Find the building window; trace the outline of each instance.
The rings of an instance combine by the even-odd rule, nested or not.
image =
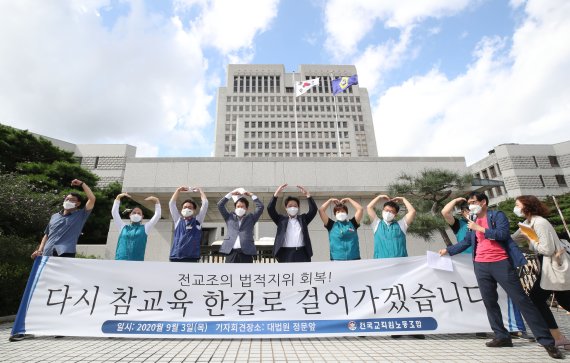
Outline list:
[[[483,179],[489,179],[488,174],[486,170],[484,170],[482,171]]]
[[[566,183],[564,175],[557,175],[555,176],[559,186],[562,187],[567,187],[567,183]]]
[[[490,166],[492,167],[489,167],[489,170],[491,178],[495,178],[497,176],[496,171],[494,166]]]
[[[559,164],[556,156],[548,156],[550,163],[552,167],[557,167],[561,166]]]

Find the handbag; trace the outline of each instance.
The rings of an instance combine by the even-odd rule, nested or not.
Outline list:
[[[551,256],[544,256],[543,258],[540,286],[543,290],[552,291],[561,291],[570,290],[570,255],[566,253],[566,249],[562,246],[558,238],[554,238],[556,250]]]

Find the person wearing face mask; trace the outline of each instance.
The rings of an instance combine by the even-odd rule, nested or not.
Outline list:
[[[81,187],[85,193],[88,199],[84,208],[81,208],[82,204],[82,196],[76,193],[71,193],[66,196],[63,203],[63,210],[51,216],[50,220],[39,246],[31,256],[33,259],[39,256],[75,257],[77,241],[87,219],[90,215],[95,204],[96,198],[88,185],[78,179],[74,179],[71,183],[72,186]]]
[[[226,255],[225,263],[252,263],[254,257],[257,253],[254,241],[254,227],[264,211],[264,206],[260,199],[252,193],[239,188],[225,195],[217,204],[219,210],[226,223],[227,232],[219,252]],[[255,204],[255,212],[248,214],[247,212],[249,205],[249,200],[243,195],[251,197]],[[230,213],[225,206],[230,198],[234,199],[234,212]]]
[[[202,225],[208,209],[208,201],[206,196],[202,189],[198,187],[190,188],[186,186],[180,186],[173,194],[169,202],[169,208],[174,224],[174,235],[169,258],[170,262],[199,262],[200,258],[200,248],[202,237]],[[197,204],[191,199],[183,200],[181,212],[177,208],[177,200],[181,192],[200,192],[202,206],[197,214]]]
[[[315,217],[318,209],[315,202],[308,191],[301,186],[296,186],[299,190],[307,199],[309,206],[309,211],[305,214],[298,214],[299,210],[300,202],[298,198],[291,196],[285,198],[284,203],[287,215],[282,215],[277,213],[276,208],[277,200],[279,195],[289,184],[283,184],[277,188],[272,199],[268,205],[268,214],[277,226],[277,230],[274,244],[273,253],[278,262],[310,262],[313,254],[311,242],[308,231],[308,225]]]
[[[406,257],[408,256],[406,244],[406,233],[408,228],[414,221],[416,214],[416,210],[406,198],[398,197],[390,199],[387,195],[379,195],[367,205],[367,212],[372,219],[372,228],[374,232],[374,259],[385,258]],[[398,203],[403,203],[407,211],[406,215],[397,222],[395,218],[399,211],[399,207]],[[377,216],[374,207],[381,200],[388,200],[383,204],[382,215],[382,221]]]
[[[114,221],[120,232],[115,255],[115,260],[144,261],[145,251],[147,242],[147,238],[150,231],[160,219],[161,215],[161,207],[158,198],[152,196],[144,199],[155,203],[155,210],[154,215],[150,221],[143,225],[141,222],[143,218],[143,212],[141,208],[137,207],[133,208],[129,215],[131,223],[127,224],[121,218],[119,212],[120,203],[123,197],[131,197],[126,193],[120,193],[116,198],[113,204],[111,212]]]
[[[359,240],[357,232],[363,216],[363,210],[362,206],[350,198],[345,198],[341,200],[331,198],[324,203],[319,209],[319,214],[329,235],[330,257],[331,261],[356,260],[360,259]],[[332,202],[334,204],[333,211],[335,218],[335,222],[327,216],[326,210]],[[354,218],[348,219],[348,209],[344,203],[349,202],[355,210]]]
[[[546,322],[555,340],[555,346],[561,346],[566,350],[570,350],[570,342],[560,330],[547,302],[550,295],[554,294],[556,300],[565,310],[570,311],[570,283],[568,280],[564,281],[556,281],[555,276],[544,273],[544,267],[552,263],[552,259],[556,257],[557,250],[562,249],[562,253],[566,253],[562,247],[555,230],[548,220],[544,218],[550,214],[549,208],[536,197],[529,195],[524,195],[516,198],[513,212],[520,218],[525,218],[525,223],[530,226],[535,232],[538,239],[532,240],[519,229],[512,235],[513,240],[520,243],[528,243],[530,250],[536,252],[538,256],[541,268],[536,280],[530,291],[529,296],[540,312],[543,318]]]
[[[468,231],[462,242],[438,251],[441,256],[448,254],[454,256],[472,245],[473,251],[474,271],[485,307],[490,325],[496,337],[485,345],[492,348],[513,346],[510,334],[504,326],[501,309],[498,303],[497,284],[501,286],[519,308],[524,318],[532,330],[537,342],[541,344],[552,358],[563,359],[562,354],[555,345],[555,341],[547,325],[539,311],[524,291],[515,268],[527,265],[527,260],[510,235],[508,219],[502,211],[488,210],[488,198],[484,193],[472,192],[467,199],[471,212],[477,216],[477,220],[468,222]]]

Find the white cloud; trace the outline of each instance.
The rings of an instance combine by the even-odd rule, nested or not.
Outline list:
[[[172,15],[152,14],[143,1],[131,0],[120,3],[124,9],[127,4],[128,12],[114,20],[111,27],[102,19],[114,11],[109,0],[42,2],[20,0],[0,3],[0,122],[75,143],[129,143],[138,147],[138,156],[169,155],[191,155],[198,151],[208,154],[211,148],[213,116],[210,112],[226,64],[218,64],[212,70],[203,48],[212,46],[234,59],[251,59],[253,37],[267,28],[276,11],[276,2],[190,1],[176,1]],[[193,26],[183,26],[189,20]]]
[[[374,116],[379,155],[466,155],[468,165],[485,156],[487,151],[498,144],[510,142],[523,143],[553,143],[570,139],[570,132],[567,127],[570,104],[570,45],[570,3],[563,1],[527,1],[525,8],[526,18],[516,30],[510,50],[506,39],[496,38],[483,38],[474,52],[474,61],[465,73],[453,79],[448,79],[436,69],[424,75],[411,78],[399,86],[392,87],[375,101]]]
[[[190,1],[190,6],[199,6],[202,14],[196,19],[191,21],[192,33],[196,35],[203,46],[210,46],[216,48],[223,54],[231,56],[235,62],[240,59],[250,60],[252,56],[254,36],[268,29],[271,22],[277,15],[278,0],[215,0],[211,1]]]
[[[382,23],[385,28],[409,29],[422,20],[429,17],[437,18],[452,15],[466,8],[469,4],[470,0],[459,0],[455,1],[441,0],[424,1],[406,0],[386,0],[380,1],[358,0],[347,1],[343,0],[329,0],[325,6],[325,28],[327,35],[326,48],[340,59],[352,55],[356,52],[358,44],[373,28],[378,23]]]

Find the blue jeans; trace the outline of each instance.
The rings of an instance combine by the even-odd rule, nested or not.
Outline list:
[[[474,270],[485,307],[486,307],[488,319],[497,339],[511,339],[509,332],[505,328],[503,323],[502,314],[498,302],[497,283],[505,290],[508,295],[519,308],[523,316],[538,342],[544,346],[554,345],[554,340],[543,317],[523,289],[516,271],[512,266],[508,259],[496,262],[474,262]]]

